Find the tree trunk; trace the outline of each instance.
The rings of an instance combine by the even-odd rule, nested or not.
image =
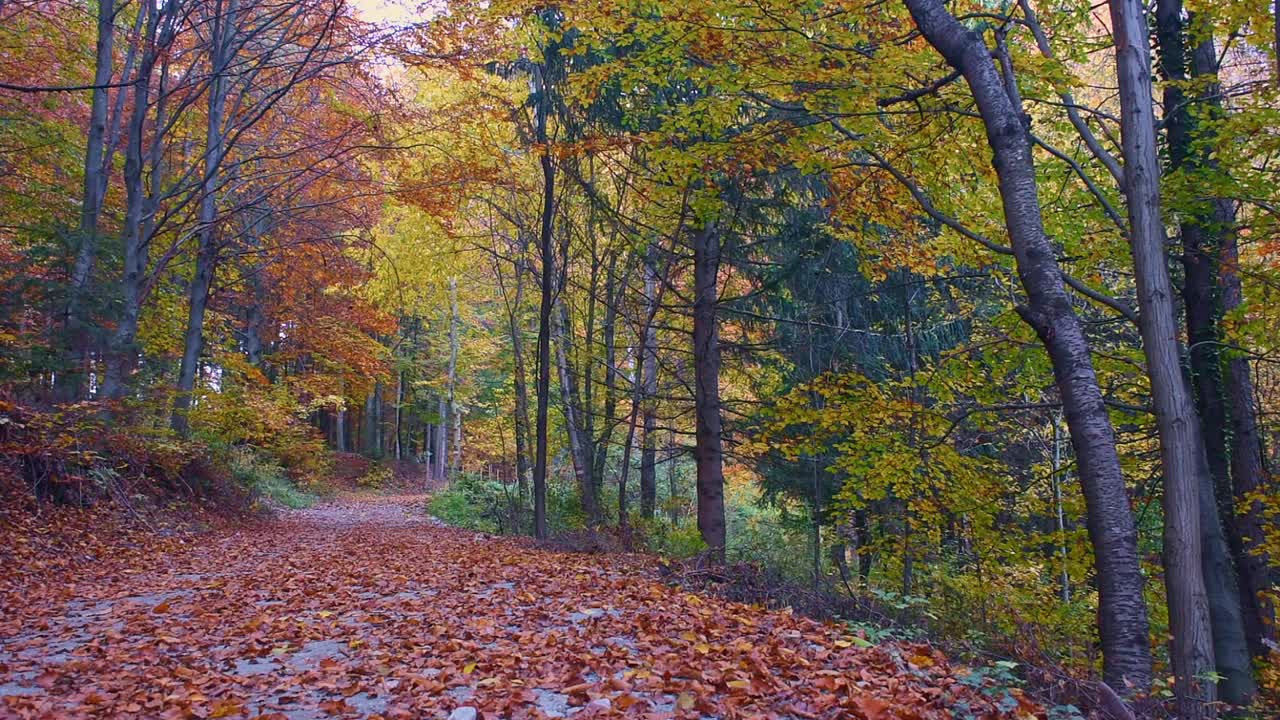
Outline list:
[[[84,354],[86,350],[82,302],[87,292],[89,280],[97,250],[99,223],[107,186],[106,179],[110,169],[105,160],[107,156],[107,129],[109,109],[109,85],[113,75],[115,18],[117,11],[114,0],[100,0],[97,9],[97,35],[95,55],[95,67],[84,163],[83,191],[75,260],[73,264],[63,320],[68,333],[65,341],[70,352],[66,364],[56,378],[55,401],[70,402],[84,395]],[[122,87],[117,94],[123,94],[126,90]],[[139,12],[139,22],[145,13]]]
[[[1022,109],[1006,91],[984,41],[949,14],[939,0],[904,0],[925,38],[955,68],[963,74],[973,94],[984,123],[998,178],[1005,219],[1019,277],[1028,299],[1018,312],[1036,331],[1050,356],[1074,450],[1087,509],[1087,524],[1094,554],[1099,596],[1099,621],[1105,681],[1122,692],[1144,693],[1150,686],[1151,668],[1147,614],[1137,550],[1137,533],[1116,449],[1113,429],[1098,383],[1086,337],[1065,290],[1052,243],[1045,233],[1038,198],[1034,163]]]
[[[453,454],[452,469],[453,473],[458,474],[462,472],[462,457],[463,427],[461,413],[454,412],[454,433]]]
[[[571,457],[584,511],[590,525],[598,525],[601,521],[601,511],[599,497],[595,490],[595,484],[591,477],[593,460],[587,432],[583,430],[577,382],[568,358],[572,355],[570,316],[562,301],[559,305],[560,322],[554,326],[560,389],[566,428],[570,443]]]
[[[457,366],[459,347],[459,317],[457,297],[457,278],[449,278],[450,306],[450,318],[449,333],[450,351],[448,367],[448,396],[447,409],[450,422],[445,422],[446,434],[451,424],[458,437],[455,437],[455,452],[458,456],[459,462],[452,463],[448,460],[446,451],[444,462],[446,469],[456,469],[460,464],[460,439],[461,425],[458,416],[456,395],[457,373]]]
[[[599,437],[595,441],[595,456],[592,470],[593,492],[598,498],[607,469],[607,462],[614,426],[614,417],[617,411],[618,385],[616,329],[617,323],[617,307],[621,299],[625,281],[619,282],[616,273],[617,253],[611,252],[606,274],[605,299],[605,316],[601,334],[605,350],[605,396],[602,415],[604,427]],[[595,334],[588,332],[588,340]],[[588,408],[593,406],[588,402]]]
[[[153,225],[155,208],[164,179],[163,154],[163,132],[153,131],[150,145],[144,155],[146,119],[150,105],[151,79],[163,48],[173,38],[168,28],[161,34],[161,24],[168,24],[166,8],[177,9],[177,2],[158,9],[146,2],[140,11],[147,15],[145,34],[140,40],[144,49],[133,90],[132,109],[126,129],[124,182],[126,193],[126,211],[123,231],[124,259],[121,281],[121,310],[107,347],[102,393],[106,400],[119,400],[125,395],[137,359],[136,336],[146,281],[149,243]],[[166,72],[162,69],[158,96],[155,105],[155,128],[164,128],[167,122]],[[150,187],[149,192],[144,175],[146,164],[150,164]]]
[[[723,562],[726,544],[723,484],[722,420],[719,387],[720,359],[719,337],[716,313],[721,246],[715,222],[711,219],[693,236],[695,295],[693,309],[693,353],[695,368],[695,444],[697,515],[699,531],[715,562]]]
[[[340,400],[337,408],[335,422],[335,445],[338,452],[347,452],[348,448],[346,434],[346,404],[345,381],[344,375],[339,374],[339,394]]]
[[[1067,546],[1066,520],[1063,502],[1062,486],[1065,475],[1063,471],[1063,444],[1060,429],[1061,415],[1055,414],[1052,418],[1052,472],[1050,477],[1054,501],[1058,554],[1061,561],[1060,578],[1060,593],[1061,601],[1066,604],[1071,602],[1071,589],[1069,569],[1069,550]]]
[[[79,244],[71,278],[73,292],[82,289],[88,278],[96,250],[98,225],[104,202],[106,186],[105,176],[109,168],[105,165],[107,128],[109,109],[109,86],[113,76],[115,21],[117,10],[114,0],[103,0],[97,4],[97,36],[95,56],[95,70],[88,127],[84,168],[83,196],[79,224]]]
[[[218,179],[225,153],[223,123],[230,80],[227,76],[227,69],[232,60],[234,42],[238,20],[239,0],[228,0],[225,5],[219,0],[214,5],[213,28],[210,39],[210,60],[213,76],[209,89],[205,155],[198,218],[199,226],[195,273],[190,288],[187,323],[171,426],[180,435],[186,436],[189,428],[188,415],[203,343],[203,326],[216,266],[218,253],[216,220]]]
[[[527,378],[524,357],[523,328],[520,320],[524,289],[524,261],[526,249],[522,241],[518,258],[515,263],[516,287],[514,299],[507,307],[508,328],[512,347],[513,361],[512,375],[515,410],[515,443],[518,502],[516,507],[521,516],[525,510],[528,498],[529,450],[529,428]]]
[[[637,352],[636,361],[636,376],[628,420],[628,427],[619,474],[618,490],[619,494],[619,526],[624,532],[624,540],[629,526],[627,484],[630,468],[638,415],[642,403],[644,387],[640,379],[646,372],[646,349],[642,343]],[[652,516],[652,499],[649,504],[647,518]]]
[[[184,350],[179,370],[179,376],[171,424],[172,429],[181,436],[185,436],[189,429],[188,413],[192,403],[192,398],[203,345],[203,327],[216,264],[217,249],[212,239],[202,239],[196,259],[196,266],[189,293],[188,313],[184,343]]]
[[[364,455],[371,458],[376,458],[378,454],[378,435],[377,431],[378,417],[378,405],[377,400],[380,389],[380,383],[375,383],[374,387],[367,396],[364,406],[361,450]]]
[[[402,412],[404,397],[404,370],[397,371],[396,395],[396,399],[394,411],[394,424],[393,428],[394,436],[394,458],[398,462],[403,459],[401,434],[403,413]]]
[[[1200,483],[1210,483],[1201,432],[1189,388],[1181,368],[1172,284],[1166,260],[1164,228],[1160,210],[1160,171],[1157,156],[1148,29],[1143,5],[1136,0],[1112,0],[1110,7],[1115,48],[1121,111],[1121,135],[1130,242],[1138,295],[1139,323],[1159,435],[1164,481],[1164,566],[1179,717],[1188,720],[1213,715],[1214,683],[1203,680],[1215,667],[1212,629],[1201,560]]]
[[[1232,527],[1233,553],[1240,582],[1247,634],[1255,657],[1265,657],[1270,651],[1269,643],[1277,640],[1276,610],[1264,592],[1275,585],[1275,577],[1270,558],[1262,549],[1268,520],[1263,504],[1252,497],[1266,482],[1263,441],[1258,428],[1258,412],[1249,362],[1245,356],[1233,355],[1226,364],[1231,434],[1231,467],[1233,499]],[[1229,231],[1223,240],[1221,281],[1223,310],[1227,313],[1235,311],[1242,302],[1242,290],[1238,270],[1237,235]]]
[[[1199,491],[1201,534],[1201,563],[1209,608],[1220,699],[1234,705],[1248,705],[1256,691],[1243,615],[1246,609],[1256,611],[1256,602],[1247,607],[1241,595],[1223,527],[1234,529],[1227,432],[1226,392],[1223,385],[1218,270],[1221,263],[1222,234],[1229,230],[1233,212],[1228,201],[1212,198],[1205,207],[1184,208],[1179,216],[1185,274],[1183,293],[1195,403],[1206,455],[1208,473],[1202,478]],[[1170,172],[1202,170],[1210,160],[1193,150],[1196,130],[1183,85],[1187,76],[1182,0],[1160,0],[1157,6],[1157,29],[1161,70],[1167,81],[1164,91],[1165,123]]]
[[[264,266],[259,258],[249,258],[244,270],[249,286],[248,304],[244,313],[243,346],[247,362],[254,367],[262,369],[263,357],[265,351],[264,328],[266,321],[264,306],[267,300],[263,279]],[[261,218],[254,221],[248,233],[249,240],[254,249],[260,249],[264,222]]]
[[[550,102],[547,96],[547,85],[544,73],[536,73],[542,90],[537,106],[535,139],[541,145],[540,164],[543,178],[541,219],[539,243],[541,258],[541,292],[537,347],[538,358],[536,388],[535,460],[533,478],[534,510],[534,536],[542,540],[548,536],[546,509],[548,450],[547,444],[550,379],[550,335],[555,286],[555,251],[553,237],[555,170],[548,142],[547,126]]]
[[[438,401],[438,412],[440,419],[436,426],[434,458],[434,474],[437,479],[444,480],[448,478],[448,451],[450,426],[448,400],[442,396]]]
[[[659,302],[657,294],[656,246],[651,244],[646,254],[644,269],[644,288],[647,307],[646,322],[642,329],[641,354],[643,372],[639,379],[642,384],[642,394],[643,430],[640,470],[640,514],[647,520],[653,521],[656,503],[657,481],[656,475],[657,395],[657,336],[654,322]]]

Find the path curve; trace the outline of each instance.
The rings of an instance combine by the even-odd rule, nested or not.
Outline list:
[[[494,538],[440,526],[426,516],[424,496],[352,497],[284,515],[266,526],[205,535],[183,550],[165,553],[142,567],[125,567],[77,587],[77,595],[52,612],[36,597],[0,617],[0,717],[245,718],[308,720],[315,718],[444,718],[476,708],[482,717],[839,718],[1029,717],[1033,708],[1018,696],[984,694],[938,654],[921,646],[860,648],[834,626],[686,593],[652,579],[642,560],[541,551],[525,540]]]

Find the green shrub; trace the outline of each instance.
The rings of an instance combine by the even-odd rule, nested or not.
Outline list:
[[[366,473],[357,479],[357,484],[361,487],[372,489],[379,489],[389,486],[394,479],[394,471],[388,466],[377,464],[371,465]]]
[[[429,511],[433,516],[452,526],[498,534],[527,533],[532,530],[532,510],[529,506],[519,512],[516,486],[472,473],[462,473],[446,488],[434,493],[428,505]],[[549,531],[553,534],[575,531],[586,527],[586,517],[575,488],[564,483],[549,483],[547,497],[547,514]]]
[[[247,446],[237,446],[226,450],[226,460],[227,466],[235,480],[257,497],[265,497],[276,503],[295,509],[307,507],[318,501],[318,495],[301,490],[289,478],[287,473],[281,465],[254,448]]]
[[[507,491],[503,483],[470,473],[462,473],[445,489],[434,494],[428,505],[429,511],[433,516],[452,526],[492,533],[509,530],[505,522],[510,513],[506,508],[508,504]]]
[[[650,521],[638,520],[636,526],[644,539],[644,546],[647,551],[671,558],[686,558],[695,556],[707,548],[694,521],[684,521],[672,527],[669,522],[658,520]]]
[[[810,530],[806,516],[763,503],[758,491],[753,485],[726,485],[725,508],[727,531],[727,557],[732,561],[747,561],[772,570],[791,580],[799,580],[811,577],[812,570]]]
[[[484,518],[475,497],[457,482],[432,496],[427,507],[432,516],[451,526],[487,532],[495,532],[496,528],[493,522]]]

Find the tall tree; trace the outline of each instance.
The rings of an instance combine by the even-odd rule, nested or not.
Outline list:
[[[1195,401],[1207,464],[1198,484],[1201,531],[1201,560],[1212,627],[1215,663],[1219,676],[1218,690],[1222,699],[1234,705],[1249,705],[1255,690],[1246,632],[1246,617],[1255,634],[1263,632],[1256,594],[1247,591],[1242,595],[1235,569],[1248,570],[1248,563],[1233,565],[1223,528],[1236,532],[1235,548],[1243,548],[1232,500],[1230,464],[1227,446],[1227,418],[1221,346],[1218,270],[1221,262],[1222,234],[1229,231],[1233,211],[1228,200],[1212,199],[1205,208],[1189,208],[1179,215],[1179,232],[1183,248],[1184,279],[1182,291]],[[1162,0],[1157,4],[1156,17],[1161,69],[1166,81],[1164,90],[1165,128],[1170,173],[1188,170],[1203,162],[1193,147],[1195,131],[1190,101],[1183,89],[1187,78],[1186,34],[1181,0]],[[1227,499],[1220,514],[1218,497]]]
[[[645,304],[645,316],[640,335],[640,365],[643,371],[639,380],[641,384],[642,420],[642,444],[640,468],[640,511],[643,518],[653,521],[657,494],[657,454],[658,416],[657,412],[658,392],[658,346],[655,320],[660,307],[661,299],[658,294],[658,246],[652,242],[648,246],[644,259],[643,289]]]
[[[1113,0],[1110,5],[1120,97],[1122,146],[1130,244],[1138,293],[1139,323],[1159,434],[1164,482],[1164,563],[1179,716],[1188,720],[1214,714],[1209,704],[1216,700],[1216,685],[1205,678],[1215,667],[1212,627],[1202,566],[1201,488],[1209,485],[1203,440],[1191,394],[1181,367],[1173,289],[1166,259],[1164,227],[1160,202],[1160,180],[1151,79],[1151,58],[1144,5],[1134,0]]]
[[[1143,583],[1137,552],[1137,533],[1116,448],[1114,431],[1103,398],[1083,328],[1066,293],[1054,249],[1044,229],[1031,144],[1018,98],[1007,89],[991,58],[991,52],[980,34],[962,25],[938,0],[903,0],[924,37],[965,80],[974,96],[993,155],[1007,230],[1021,283],[1028,297],[1018,314],[1035,330],[1049,354],[1077,460],[1087,507],[1087,522],[1098,575],[1100,636],[1103,648],[1104,679],[1117,690],[1143,692],[1150,686],[1152,671]]]
[[[187,417],[203,344],[204,323],[219,249],[216,233],[225,231],[217,227],[219,181],[227,148],[224,126],[224,118],[231,80],[229,73],[242,20],[239,0],[215,0],[211,9],[212,14],[207,20],[210,31],[207,51],[211,78],[207,94],[205,145],[200,192],[195,270],[191,283],[186,331],[171,425],[182,436],[189,430]]]
[[[538,246],[541,260],[540,271],[540,286],[541,294],[538,320],[535,437],[535,460],[533,472],[534,516],[534,533],[536,538],[546,538],[548,534],[546,499],[548,467],[548,414],[550,390],[552,313],[555,302],[555,259],[556,251],[553,229],[555,206],[555,166],[549,141],[548,122],[551,109],[550,90],[548,78],[550,55],[555,52],[553,44],[544,46],[544,64],[534,69],[535,87],[535,140],[539,148],[539,162],[542,174],[542,197]]]
[[[722,244],[721,231],[715,218],[706,218],[701,227],[692,233],[694,286],[693,313],[693,357],[695,381],[695,444],[697,519],[699,531],[714,560],[723,561],[726,547],[726,534],[724,500],[723,448],[720,388],[721,353],[717,312]]]

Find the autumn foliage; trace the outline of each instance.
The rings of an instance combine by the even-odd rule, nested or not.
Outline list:
[[[339,0],[0,2],[0,456],[8,559],[31,580],[21,617],[2,620],[0,671],[24,675],[63,638],[79,655],[34,677],[42,693],[1,698],[16,714],[56,714],[55,698],[97,715],[272,716],[298,704],[329,714],[396,717],[474,707],[502,716],[566,714],[749,717],[1075,717],[1100,713],[1210,718],[1229,707],[1266,717],[1277,705],[1280,395],[1277,367],[1277,19],[1259,3],[918,0],[755,1],[350,3]],[[201,537],[166,530],[184,513],[287,513],[282,522]],[[666,555],[673,585],[729,595],[747,586],[768,612],[665,587],[628,551]],[[98,573],[76,557],[107,558],[115,547],[134,547]],[[430,499],[368,500],[391,489],[430,492]],[[789,603],[842,624],[822,624],[784,613]],[[118,614],[130,633],[100,623],[92,608]],[[134,652],[136,673],[107,672]],[[425,514],[486,535],[438,528]]]

